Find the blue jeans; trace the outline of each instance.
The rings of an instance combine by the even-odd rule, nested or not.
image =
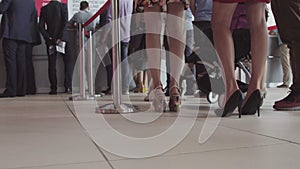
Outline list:
[[[127,42],[121,42],[121,71],[122,87],[122,91],[128,91],[129,89],[129,83],[130,81],[129,76],[130,70],[128,60],[128,51],[129,43]],[[112,64],[111,64],[107,66],[106,65],[107,75],[107,82],[108,88],[111,88],[112,79],[113,75]],[[110,49],[110,56],[112,60],[112,52]]]

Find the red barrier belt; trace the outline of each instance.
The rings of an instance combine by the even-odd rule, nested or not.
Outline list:
[[[276,24],[275,26],[272,26],[268,27],[269,32],[271,30],[276,30],[277,28]]]
[[[109,0],[95,13],[97,14],[95,14],[87,21],[83,24],[83,27],[86,27],[87,26],[95,20],[100,14],[104,12],[104,11],[110,4],[110,0]]]

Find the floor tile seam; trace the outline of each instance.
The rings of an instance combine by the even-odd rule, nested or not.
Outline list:
[[[264,134],[262,134],[255,132],[244,130],[232,127],[224,126],[225,125],[220,125],[220,126],[230,129],[237,130],[239,131],[248,133],[256,135],[265,137],[270,138],[276,140],[282,141],[288,143],[298,145],[300,145],[300,142],[293,141],[286,139],[277,137]]]
[[[215,150],[211,150],[196,152],[188,152],[173,154],[168,154],[152,157],[149,158],[155,158],[168,157],[172,157],[186,155],[201,154],[217,152],[228,151],[238,150],[247,149],[263,147],[275,146],[280,145],[290,145],[286,143],[272,143],[274,144],[269,144],[253,146],[247,146],[231,148],[226,148]],[[109,161],[111,162],[121,161],[132,160],[137,160],[135,159],[122,158],[120,159],[113,159]],[[148,158],[143,158],[146,159]]]
[[[182,153],[175,154],[163,155],[166,156],[175,156],[179,155],[196,154],[209,153],[213,152],[226,151],[238,150],[247,149],[256,148],[265,147],[281,145],[289,145],[286,143],[271,143],[267,144],[268,143],[259,145],[247,146],[242,146],[229,148],[225,148],[212,150],[202,151],[198,152]]]
[[[97,144],[91,137],[86,129],[84,128],[80,122],[80,121],[73,110],[72,111],[71,105],[68,105],[66,101],[64,101],[69,110],[77,122],[80,126],[82,130],[83,130],[85,134],[93,144],[98,151],[102,156],[110,167],[113,169],[115,168],[113,166],[108,159],[105,154]]]
[[[94,160],[92,161],[77,162],[71,163],[62,163],[48,164],[44,165],[28,166],[17,167],[1,168],[0,166],[0,169],[28,169],[32,168],[47,167],[63,166],[74,165],[83,164],[98,163],[104,163],[107,161],[99,161],[101,160],[97,161]]]

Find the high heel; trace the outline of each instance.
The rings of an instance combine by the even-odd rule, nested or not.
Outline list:
[[[252,115],[256,114],[257,111],[259,117],[260,115],[260,107],[262,106],[263,102],[263,93],[258,89],[256,90],[250,95],[248,99],[244,105],[241,109],[240,112],[241,110],[240,114],[243,115]]]
[[[166,108],[166,104],[165,97],[162,87],[163,86],[159,86],[157,87],[151,91],[150,95],[149,96],[149,100],[152,101],[152,105],[154,108],[156,112],[165,112]]]
[[[230,97],[225,104],[224,108],[217,109],[215,110],[215,114],[220,117],[226,117],[232,115],[233,111],[238,107],[240,106],[243,100],[243,95],[241,91],[242,90],[238,90],[234,92]]]
[[[171,112],[179,112],[180,110],[181,103],[180,88],[179,90],[178,86],[172,86],[172,87],[171,86],[169,90],[170,92],[169,108]],[[171,93],[172,88],[175,88],[178,90],[178,93],[174,94],[175,93]]]

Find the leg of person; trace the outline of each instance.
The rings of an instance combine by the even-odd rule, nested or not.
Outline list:
[[[28,44],[26,50],[26,61],[27,83],[27,89],[26,94],[30,94],[32,95],[36,94],[36,88],[35,77],[35,73],[33,64],[32,55],[32,50],[33,46],[30,44]]]
[[[18,42],[17,55],[17,60],[16,58],[17,66],[17,96],[25,96],[26,94],[27,86],[27,82],[26,59],[26,49],[27,49],[29,44],[25,42],[21,41]]]
[[[236,82],[234,70],[234,48],[232,36],[230,29],[231,19],[233,15],[235,9],[237,5],[236,3],[223,3],[215,2],[214,1],[213,6],[212,27],[215,47],[217,51],[219,57],[222,64],[224,76],[224,80],[226,87],[226,94],[225,101],[227,101],[232,94],[236,91],[238,90],[238,86]]]
[[[194,94],[196,90],[195,82],[194,77],[195,76],[194,69],[194,64],[187,64],[185,65],[189,68],[184,72],[184,76],[186,76],[186,91],[185,95],[194,95]],[[194,35],[193,30],[188,30],[186,34],[186,45],[184,53],[186,58],[190,56],[192,52],[194,41]]]
[[[252,62],[252,66],[251,77],[249,85],[245,99],[242,108],[242,114],[249,114],[247,115],[255,114],[257,109],[259,114],[259,109],[262,104],[263,100],[262,91],[265,87],[264,85],[264,81],[266,62],[267,57],[268,53],[268,42],[267,29],[265,15],[265,2],[247,2],[246,7],[247,15],[251,33],[251,44]]]
[[[281,63],[283,72],[283,84],[279,86],[276,86],[280,88],[281,87],[289,87],[291,82],[291,76],[290,78],[291,73],[290,58],[289,53],[289,49],[286,44],[281,44],[279,48],[280,54]]]
[[[50,84],[50,90],[49,94],[57,94],[57,83],[56,68],[56,64],[57,52],[55,52],[51,54],[48,53],[48,73]],[[49,48],[47,45],[47,49]]]
[[[163,38],[163,43],[165,48],[166,54],[166,72],[167,70],[166,75],[167,78],[166,83],[166,87],[164,89],[165,95],[168,96],[169,96],[170,80],[171,82],[170,73],[170,52],[169,54],[170,50],[169,45],[168,38],[166,34],[166,30]]]
[[[6,83],[6,88],[4,92],[0,95],[0,97],[15,97],[17,93],[17,74],[16,59],[17,43],[16,41],[5,38],[3,38],[3,42],[2,43],[3,47],[4,57],[6,69],[7,76]]]
[[[161,12],[160,14],[161,7],[159,5],[155,5],[152,7],[145,7],[145,12],[144,14],[145,18],[146,32],[147,30],[146,37],[146,45],[148,60],[148,67],[152,78],[153,84],[153,89],[151,93],[150,94],[150,100],[152,100],[152,104],[154,107],[155,111],[160,112],[165,111],[166,104],[165,102],[165,98],[161,84],[160,76],[161,62],[161,44],[160,40],[162,28]]]
[[[168,5],[167,29],[167,30],[169,38],[170,56],[170,72],[171,76],[170,89],[170,98],[169,105],[170,111],[174,111],[175,112],[179,111],[179,107],[181,103],[180,96],[180,90],[178,86],[180,76],[182,72],[182,69],[184,64],[183,60],[186,38],[186,33],[185,18],[184,5],[180,3],[172,3]],[[180,18],[182,19],[177,19]]]
[[[68,42],[65,48],[66,48],[66,53],[61,56],[63,56],[64,68],[64,81],[65,93],[67,93],[71,94],[72,92],[72,80],[74,65],[73,67],[72,57],[70,52],[71,48],[70,50],[69,45]]]
[[[108,90],[104,91],[104,93],[109,95],[112,94],[112,89],[111,91],[112,87],[112,76],[113,78],[112,69],[112,64],[108,65],[104,68],[106,68],[107,80],[107,89]]]
[[[109,51],[105,57],[109,57],[111,62],[105,67],[107,76],[107,89],[108,90],[104,91],[104,93],[109,95],[112,94],[112,90],[111,92],[112,86],[112,82],[113,72],[112,68],[113,70],[112,63],[112,50],[109,50]]]
[[[148,68],[145,73],[147,76],[146,75],[147,79],[147,94],[144,99],[144,101],[150,101],[149,97],[151,92],[152,92],[153,88],[153,83],[150,70]]]
[[[300,83],[299,79],[300,75],[300,69],[297,65],[298,62],[299,64],[300,58],[295,55],[300,55],[300,44],[298,41],[297,44],[291,44],[290,49],[290,54],[291,64],[293,72],[293,83],[291,87],[290,86],[291,91],[288,96],[278,101],[277,100],[273,106],[274,109],[278,110],[291,111],[295,111],[300,110]]]
[[[127,42],[121,42],[121,62],[122,78],[122,92],[124,95],[128,95],[129,93],[130,76],[130,69],[128,61],[128,51],[129,43]]]
[[[290,49],[290,55],[291,65],[293,76],[293,83],[291,87],[290,86],[291,91],[289,95],[284,98],[274,103],[273,108],[277,110],[300,110],[300,68],[298,64],[300,60],[300,29],[299,16],[300,18],[300,2],[297,0],[290,0],[284,1],[276,0],[272,0],[272,8],[280,35],[283,42],[287,44]]]
[[[142,79],[143,81],[142,75],[143,77],[143,71],[140,71],[136,70],[136,74],[135,72],[134,76],[136,87],[134,91],[134,93],[143,93],[143,87],[144,87],[143,83]]]
[[[213,8],[212,25],[214,41],[215,47],[219,57],[222,64],[223,72],[222,71],[225,84],[225,97],[223,102],[221,106],[222,108],[215,111],[216,114],[223,117],[231,115],[236,108],[241,104],[243,99],[242,94],[237,85],[235,76],[234,67],[235,67],[234,60],[234,47],[232,35],[230,29],[231,20],[235,9],[238,3],[227,3],[213,2]]]

